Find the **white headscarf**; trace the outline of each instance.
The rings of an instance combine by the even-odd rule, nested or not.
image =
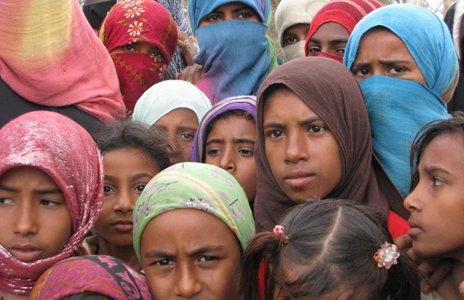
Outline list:
[[[464,0],[457,0],[456,2],[454,20],[453,29],[452,31],[455,48],[459,58],[462,59],[463,53],[460,53],[460,32],[461,24],[463,20],[464,10]]]
[[[144,123],[149,127],[156,123],[162,117],[172,111],[179,108],[186,108],[191,110],[196,114],[199,124],[206,113],[211,107],[211,103],[207,96],[199,89],[191,83],[181,80],[166,80],[154,85],[146,91],[136,103],[132,117],[132,120]]]
[[[328,0],[282,0],[277,7],[275,14],[275,23],[280,45],[282,45],[283,34],[288,28],[297,24],[310,24],[313,18],[322,6],[328,2]],[[282,48],[286,58],[286,61],[299,57],[305,56],[304,47],[305,43],[300,41],[299,43]]]

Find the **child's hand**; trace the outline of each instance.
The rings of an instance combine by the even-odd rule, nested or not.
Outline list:
[[[459,291],[462,297],[463,296],[464,298],[464,280],[459,286]]]
[[[194,65],[194,56],[196,55],[197,51],[196,41],[194,37],[190,37],[184,32],[178,28],[178,46],[181,50],[185,60],[187,66],[190,66]]]
[[[446,260],[425,260],[418,257],[412,250],[412,240],[407,234],[398,238],[394,241],[398,248],[409,256],[409,258],[415,262],[418,270],[421,277],[421,291],[426,294],[430,293],[439,286],[441,282],[443,282],[450,273],[452,268],[452,264]]]
[[[192,66],[188,66],[176,76],[177,79],[187,81],[193,83],[191,84],[196,84],[201,78],[203,74],[203,70],[202,66],[195,64]]]

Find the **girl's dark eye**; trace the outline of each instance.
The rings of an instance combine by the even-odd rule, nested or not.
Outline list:
[[[220,151],[221,150],[217,149],[211,148],[213,149],[209,149],[207,152],[208,155],[211,156],[215,157],[215,156],[219,155]]]
[[[137,185],[135,188],[135,190],[137,194],[141,194],[143,191],[146,185],[144,184],[140,184],[142,185]]]
[[[433,187],[435,187],[436,188],[441,186],[444,185],[443,179],[442,181],[441,179],[437,177],[433,177],[432,179],[432,183]]]
[[[406,68],[401,66],[391,66],[389,70],[389,72],[395,75],[398,75],[405,72],[406,70]]]
[[[115,191],[114,187],[105,184],[103,190],[104,188],[104,193],[107,194],[115,192]]]
[[[309,131],[314,134],[319,134],[325,131],[326,129],[326,127],[322,125],[314,125],[309,128]]]
[[[266,133],[266,136],[272,139],[275,139],[283,135],[283,132],[280,130],[271,130]]]
[[[352,70],[353,75],[359,77],[361,77],[366,76],[369,72],[369,68],[366,66],[362,66],[364,67],[360,67]]]
[[[56,202],[58,201],[53,201],[45,199],[41,199],[43,200],[40,200],[40,204],[43,206],[50,207],[52,207],[60,205],[62,203]]]
[[[6,198],[0,198],[0,205],[6,205],[11,204],[13,203],[12,199]]]
[[[216,257],[203,255],[204,256],[199,257],[198,261],[201,263],[204,263],[212,261],[217,259]]]
[[[314,46],[310,46],[308,49],[308,54],[316,55],[317,54],[320,52],[321,52],[321,51],[320,47]]]
[[[135,46],[131,44],[127,44],[129,45],[124,46],[124,48],[126,51],[133,52],[135,51]]]
[[[246,157],[253,157],[254,153],[254,150],[252,149],[240,149],[239,152],[241,155],[241,156]]]
[[[191,140],[193,140],[194,136],[195,135],[189,132],[184,132],[182,133],[181,134],[182,139],[190,141]]]
[[[339,49],[335,49],[334,52],[338,54],[343,55],[345,51],[345,48],[341,48]]]
[[[291,45],[297,43],[298,41],[298,39],[294,36],[290,36],[286,38],[285,38],[283,43],[285,47],[286,46]]]
[[[159,266],[163,266],[172,265],[173,262],[170,259],[166,258],[164,259],[162,259],[154,262],[154,265]]]

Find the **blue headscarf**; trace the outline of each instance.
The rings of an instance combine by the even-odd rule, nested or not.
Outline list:
[[[269,20],[271,4],[269,0],[189,0],[189,16],[193,32],[197,38],[200,50],[195,59],[196,63],[202,65],[205,73],[196,85],[215,103],[228,97],[243,95],[255,95],[261,83],[272,68],[277,65],[274,43],[266,35]],[[230,20],[198,27],[202,19],[217,8],[233,2],[238,2],[253,8],[262,22],[235,20]]]
[[[405,197],[409,192],[410,182],[410,148],[415,137],[421,128],[430,122],[448,117],[446,105],[442,98],[444,94],[454,87],[458,73],[458,63],[451,37],[446,24],[430,11],[417,6],[405,4],[387,6],[374,11],[361,20],[354,29],[345,49],[344,63],[350,70],[356,58],[362,37],[370,30],[377,27],[383,27],[391,31],[402,40],[421,72],[425,80],[425,85],[415,81],[383,76],[373,76],[361,81],[360,85],[369,114],[373,134],[374,150],[382,166],[390,179]]]

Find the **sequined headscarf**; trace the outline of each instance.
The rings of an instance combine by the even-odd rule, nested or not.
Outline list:
[[[15,258],[4,248],[0,244],[0,290],[17,295],[29,295],[38,277],[47,269],[56,263],[73,255],[82,242],[86,235],[93,226],[101,210],[103,194],[103,181],[102,160],[98,148],[86,130],[69,118],[53,112],[38,111],[25,114],[13,120],[0,129],[0,176],[13,168],[24,167],[31,167],[36,168],[48,175],[62,191],[72,222],[72,233],[63,250],[55,256],[30,263],[21,262]]]
[[[32,292],[31,298],[35,300],[58,300],[70,296],[77,295],[83,293],[95,293],[119,300],[149,300],[151,297],[145,278],[140,274],[128,266],[122,261],[116,258],[109,256],[100,256],[92,255],[72,258],[59,262],[42,274]]]

